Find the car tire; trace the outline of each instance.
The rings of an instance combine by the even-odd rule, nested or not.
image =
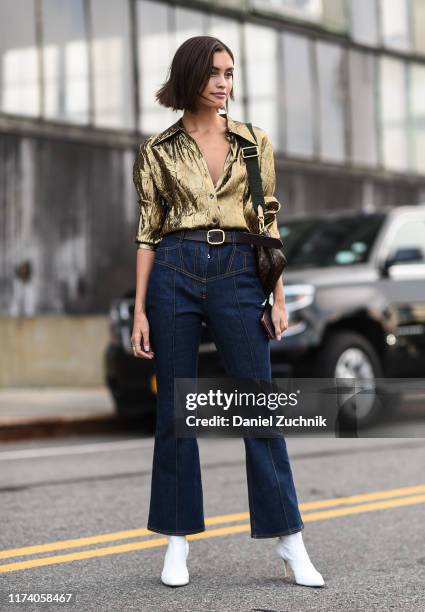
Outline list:
[[[362,378],[373,381],[383,377],[383,368],[377,353],[371,343],[360,334],[349,331],[341,331],[329,334],[316,357],[313,376],[317,378],[342,379],[355,377],[361,380]],[[338,411],[335,427],[336,432],[348,431],[352,432],[375,423],[381,417],[389,415],[399,403],[399,398],[370,382],[370,388],[374,387],[370,393],[348,395],[346,400]],[[321,402],[330,401],[325,398]]]

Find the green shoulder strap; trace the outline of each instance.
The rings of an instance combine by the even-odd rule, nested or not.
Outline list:
[[[252,202],[256,213],[264,222],[264,213],[265,205],[259,161],[259,154],[258,145],[253,145],[251,141],[238,134],[236,135],[241,143],[242,155],[246,163],[248,179]],[[251,123],[246,123],[246,125],[254,137],[255,142],[258,142]],[[263,213],[259,214],[258,206],[261,206],[262,212]],[[260,225],[260,231],[262,231],[261,223]]]

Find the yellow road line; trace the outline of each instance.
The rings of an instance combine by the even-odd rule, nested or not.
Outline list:
[[[0,573],[4,573],[45,566],[66,563],[74,561],[130,552],[167,545],[168,540],[165,536],[148,540],[70,553],[63,555],[58,555],[15,562],[0,565]],[[359,505],[351,507],[315,512],[302,516],[304,522],[310,522],[329,519],[347,515],[425,503],[425,494]],[[219,528],[188,535],[187,540],[197,540],[234,534],[250,531],[250,523]]]
[[[127,539],[132,539],[147,536],[155,535],[155,533],[145,528],[127,530],[72,539],[0,551],[0,559],[31,555],[87,546]],[[411,486],[355,495],[301,503],[299,505],[300,511],[312,510],[377,500],[416,494],[425,492],[425,485]],[[218,525],[224,523],[249,520],[249,512],[229,514],[219,515],[205,519],[206,526]]]
[[[140,537],[148,535],[152,535],[152,532],[144,528],[128,530],[98,535],[96,535],[37,545],[0,551],[0,559],[49,552],[71,548],[76,548],[96,544],[103,543],[125,539]]]
[[[302,503],[299,507],[303,510],[317,509],[319,508],[352,504],[381,499],[386,499],[390,498],[422,493],[425,493],[425,484],[423,485],[418,485],[372,492],[368,493],[322,500]]]
[[[359,505],[351,507],[315,512],[303,515],[303,521],[308,522],[338,517],[353,514],[373,511],[399,507],[418,504],[425,503],[425,495],[415,495],[399,498]]]

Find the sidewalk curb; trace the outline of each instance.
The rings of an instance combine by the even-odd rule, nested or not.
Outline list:
[[[35,419],[23,419],[19,420],[7,419],[0,419],[0,442],[4,442],[31,439],[36,439],[77,435],[106,433],[119,431],[127,429],[132,420],[119,418],[109,413],[99,414],[95,416],[77,417],[68,416],[66,417],[42,417]]]

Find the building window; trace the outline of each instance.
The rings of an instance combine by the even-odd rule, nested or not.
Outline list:
[[[323,0],[323,25],[328,29],[342,32],[347,30],[347,23],[346,0]]]
[[[411,130],[412,136],[413,158],[413,165],[415,170],[419,173],[425,174],[425,67],[421,64],[412,64],[410,67],[410,87],[409,91],[410,101]]]
[[[138,46],[139,89],[140,111],[140,131],[146,134],[151,134],[162,131],[170,124],[177,120],[175,113],[170,109],[160,106],[155,99],[155,93],[166,80],[171,61],[176,49],[174,43],[171,26],[173,9],[166,4],[145,0],[137,2]]]
[[[87,34],[83,4],[83,0],[42,0],[43,54],[44,107],[43,114],[46,118],[73,122],[82,124],[88,122],[89,110],[89,83]]]
[[[407,51],[411,48],[409,26],[409,2],[406,0],[380,0],[381,31],[383,44],[387,47],[403,51]]]
[[[386,168],[401,171],[406,170],[408,166],[408,149],[407,138],[406,67],[402,61],[396,59],[381,57],[380,62],[380,74],[379,78],[380,88],[380,114],[382,141],[382,160]]]
[[[339,46],[326,42],[317,42],[316,47],[319,97],[318,102],[319,129],[320,139],[320,154],[323,159],[329,161],[344,162],[346,157],[345,150],[345,119],[344,110],[346,106],[346,81],[344,57],[343,50]]]
[[[226,8],[231,7],[237,9],[243,10],[245,8],[245,4],[246,0],[215,0],[215,3],[219,5],[224,5]],[[212,0],[203,0],[209,2]]]
[[[254,10],[267,13],[310,22],[320,23],[326,28],[337,31],[344,31],[346,28],[346,17],[345,4],[346,0],[250,0],[249,4]]]
[[[425,55],[425,38],[424,34],[425,30],[425,0],[412,0],[412,15],[413,33],[412,31],[414,49],[417,53]]]
[[[255,9],[263,10],[269,12],[275,12],[299,19],[320,22],[323,15],[323,0],[251,0],[251,6]]]
[[[278,119],[281,110],[279,100],[279,86],[280,82],[278,64],[278,32],[271,28],[249,24],[245,24],[244,29],[246,55],[245,59],[246,67],[248,110],[249,121],[256,125],[260,126],[267,132],[275,147],[283,148],[283,143],[280,137]]]
[[[373,55],[355,51],[349,51],[349,69],[350,117],[351,158],[354,163],[359,164],[376,165],[378,160],[377,154],[376,97],[375,92],[376,76],[376,61]]]
[[[129,129],[134,129],[134,97],[130,39],[130,25],[129,2],[120,0],[91,0],[92,65],[93,71],[94,122],[96,126]]]
[[[283,61],[285,116],[286,149],[290,154],[309,157],[313,156],[314,142],[314,120],[313,111],[314,101],[310,47],[311,43],[306,37],[287,33],[283,35]]]
[[[181,7],[176,7],[174,16],[175,24],[175,29],[174,42],[176,50],[187,39],[194,36],[205,35],[207,34],[207,22],[209,15],[203,12]]]
[[[7,113],[29,116],[37,116],[40,112],[40,99],[38,61],[35,34],[35,22],[34,5],[26,0],[15,0],[11,2],[0,2],[0,22],[1,26],[0,47],[0,110]]]
[[[348,8],[349,12],[350,30],[352,38],[360,43],[376,46],[378,43],[377,7],[376,0],[349,0]]]

